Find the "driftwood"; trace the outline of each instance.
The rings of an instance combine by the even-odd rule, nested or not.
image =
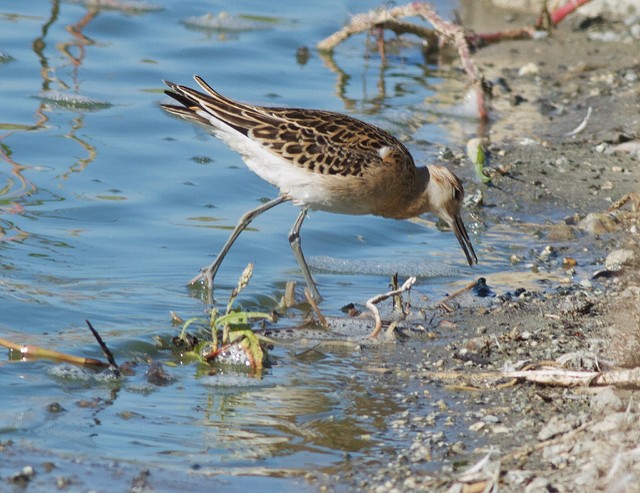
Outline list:
[[[603,371],[581,371],[569,370],[556,367],[547,366],[529,370],[482,372],[432,371],[423,371],[419,373],[435,380],[443,380],[450,381],[455,380],[484,382],[486,386],[468,385],[456,385],[456,388],[466,390],[493,390],[499,387],[511,386],[518,381],[529,382],[544,385],[563,387],[590,387],[611,386],[640,388],[640,368],[626,369],[615,369]],[[495,381],[503,381],[510,378],[512,381],[498,385]]]
[[[389,9],[380,8],[364,13],[354,15],[348,25],[316,44],[320,52],[330,52],[338,45],[355,34],[372,31],[378,33],[378,49],[383,60],[385,59],[385,51],[382,33],[387,29],[397,34],[413,34],[427,41],[429,51],[436,51],[441,44],[449,43],[456,48],[469,82],[475,93],[479,118],[484,121],[488,119],[488,107],[487,100],[490,95],[490,89],[481,71],[472,59],[470,53],[470,46],[475,48],[507,40],[533,38],[539,30],[554,27],[570,14],[591,0],[570,0],[550,13],[546,9],[546,1],[543,11],[535,25],[489,33],[475,33],[465,30],[460,26],[442,19],[429,4],[422,2],[415,2]],[[433,29],[417,24],[400,20],[407,17],[418,17],[430,23]]]
[[[481,71],[471,59],[469,47],[464,29],[460,26],[443,20],[427,3],[415,2],[410,4],[390,9],[378,9],[353,16],[349,24],[340,30],[317,44],[317,48],[321,51],[331,51],[339,44],[354,34],[365,32],[375,29],[390,29],[397,34],[408,33],[415,34],[427,40],[431,46],[436,45],[439,39],[446,40],[455,46],[458,51],[463,67],[476,94],[479,117],[484,120],[488,119],[488,108],[485,100],[489,93],[489,88],[485,81]],[[424,27],[400,21],[401,18],[419,16],[433,25],[434,31]]]
[[[375,321],[375,326],[373,332],[367,337],[374,338],[378,335],[382,328],[382,322],[379,311],[375,305],[381,301],[400,294],[401,292],[409,291],[416,281],[416,277],[409,277],[400,288],[381,294],[375,296],[368,300],[365,304],[373,314]]]
[[[526,381],[542,384],[565,387],[586,386],[608,386],[610,385],[622,387],[640,387],[640,368],[626,369],[616,369],[604,371],[574,371],[555,368],[544,368],[539,370],[506,372],[505,376],[522,379]]]

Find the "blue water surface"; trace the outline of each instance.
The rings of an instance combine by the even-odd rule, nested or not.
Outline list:
[[[167,116],[160,108],[163,79],[193,85],[192,74],[199,74],[224,95],[254,103],[320,108],[348,113],[390,130],[406,142],[419,163],[436,158],[439,143],[461,148],[465,142],[447,132],[446,117],[430,112],[426,103],[443,83],[437,68],[426,64],[417,44],[389,52],[386,69],[375,51],[368,50],[365,35],[354,36],[337,48],[332,59],[322,59],[314,44],[342,27],[352,14],[378,7],[379,1],[331,0],[320,2],[207,1],[93,2],[45,0],[3,0],[0,8],[0,335],[12,340],[100,358],[101,354],[83,321],[90,318],[120,360],[154,353],[153,334],[176,335],[168,311],[187,317],[203,314],[209,306],[185,286],[201,267],[211,261],[241,214],[278,192],[247,169],[239,156],[201,129]],[[219,467],[260,476],[259,470],[286,471],[329,466],[344,453],[367,449],[366,441],[356,440],[376,428],[366,421],[345,423],[353,435],[345,446],[318,439],[305,423],[323,422],[327,415],[353,415],[339,394],[340,381],[353,371],[349,358],[337,357],[318,363],[290,362],[276,367],[261,380],[245,378],[223,385],[196,378],[192,366],[174,368],[175,385],[158,390],[136,383],[112,396],[109,384],[78,374],[51,373],[53,362],[2,363],[0,439],[13,439],[62,454],[89,455],[179,468],[186,464],[215,471]],[[454,235],[415,223],[313,212],[303,226],[302,239],[307,258],[328,258],[415,263],[438,262],[451,266],[452,272],[469,273]],[[287,203],[264,214],[240,238],[218,272],[216,296],[225,300],[248,261],[255,262],[254,276],[242,299],[272,309],[290,279],[303,283],[286,235],[299,210]],[[327,313],[337,315],[347,302],[361,303],[387,288],[390,272],[341,272],[321,268],[314,271]],[[189,19],[224,12],[231,16],[224,29],[197,28]],[[417,289],[425,294],[445,295],[451,278],[419,281]],[[43,409],[51,401],[61,401],[68,413],[53,421]],[[72,402],[96,399],[100,425],[95,414]],[[457,3],[442,1],[435,4],[446,17]],[[310,49],[306,63],[295,56],[301,47]],[[473,237],[479,256],[483,245]]]

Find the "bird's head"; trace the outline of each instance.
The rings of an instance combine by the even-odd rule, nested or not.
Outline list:
[[[426,191],[429,197],[430,211],[444,221],[450,226],[462,248],[469,264],[470,265],[477,264],[477,257],[470,240],[463,221],[461,217],[461,211],[464,194],[463,186],[459,178],[446,168],[442,166],[435,166],[429,166],[429,180]]]

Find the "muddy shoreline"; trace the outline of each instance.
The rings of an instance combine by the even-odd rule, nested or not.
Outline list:
[[[352,388],[344,388],[344,396],[384,397],[386,405],[401,410],[379,427],[389,430],[376,446],[361,454],[344,453],[344,460],[330,470],[290,471],[247,475],[229,487],[225,477],[211,477],[193,465],[179,471],[99,459],[92,461],[60,456],[0,441],[3,460],[14,467],[16,476],[1,478],[6,488],[48,491],[54,483],[60,491],[113,490],[145,491],[198,490],[219,486],[234,491],[264,487],[264,479],[296,478],[302,490],[384,492],[443,491],[490,491],[493,484],[501,491],[525,492],[640,491],[640,408],[637,390],[627,388],[550,386],[482,376],[544,363],[568,369],[588,371],[640,366],[640,205],[632,194],[640,192],[640,123],[640,39],[640,17],[627,22],[603,15],[590,21],[576,15],[545,39],[503,42],[478,51],[473,58],[494,83],[493,119],[488,132],[489,167],[497,171],[490,185],[478,184],[471,166],[464,159],[444,161],[464,179],[467,196],[481,193],[481,201],[464,212],[470,227],[481,235],[509,233],[515,238],[512,258],[504,258],[504,271],[486,278],[496,296],[488,300],[463,295],[450,301],[451,313],[435,308],[435,300],[414,299],[416,312],[423,305],[425,315],[413,337],[399,343],[383,342],[359,353]],[[472,2],[464,24],[479,31],[531,24],[536,16],[490,10],[484,2]],[[590,110],[591,115],[583,130],[572,135]],[[25,455],[37,471],[22,468]],[[463,146],[452,154],[464,157]]]
[[[632,36],[634,23],[601,16],[590,20],[576,16],[543,40],[504,42],[481,50],[473,57],[489,79],[502,82],[495,87],[494,120],[489,131],[490,166],[505,172],[496,174],[490,187],[473,183],[472,171],[461,168],[469,195],[481,188],[483,204],[470,210],[479,229],[511,228],[536,238],[530,247],[515,252],[504,274],[489,279],[500,295],[488,306],[459,303],[454,313],[442,315],[432,329],[439,343],[419,342],[393,354],[378,379],[395,388],[410,402],[409,408],[394,425],[412,445],[378,451],[375,460],[349,460],[337,475],[311,475],[327,491],[488,491],[493,483],[503,491],[640,491],[640,410],[636,390],[607,387],[568,387],[474,380],[472,374],[547,362],[569,369],[594,370],[638,366],[640,342],[639,212],[634,197],[622,206],[619,202],[640,191],[640,153],[635,145],[640,137],[640,41]],[[455,406],[434,402],[427,388],[434,385],[453,389]],[[497,28],[496,19],[507,19],[501,11],[488,16],[472,16],[475,29]],[[457,433],[431,433],[433,419],[448,423]],[[584,129],[570,136],[589,111],[591,115]],[[433,470],[432,461],[440,462],[440,469]],[[464,474],[475,463],[477,470]],[[524,15],[517,22],[532,21]]]

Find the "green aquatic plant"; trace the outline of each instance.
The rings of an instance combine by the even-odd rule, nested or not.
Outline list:
[[[237,286],[233,289],[222,315],[217,307],[212,308],[208,319],[203,319],[199,317],[190,318],[184,322],[178,340],[187,341],[187,330],[193,323],[199,323],[209,327],[211,335],[211,340],[200,341],[192,349],[200,360],[207,363],[216,359],[233,345],[240,345],[251,367],[258,370],[262,368],[265,357],[260,338],[253,331],[250,324],[250,320],[271,320],[274,316],[270,313],[255,311],[244,311],[239,308],[234,308],[237,297],[248,284],[253,272],[253,264],[249,263],[239,278]]]
[[[467,154],[475,169],[476,175],[481,182],[485,184],[491,182],[492,178],[490,174],[490,170],[486,167],[487,159],[484,147],[483,140],[479,138],[472,138],[467,143]]]

